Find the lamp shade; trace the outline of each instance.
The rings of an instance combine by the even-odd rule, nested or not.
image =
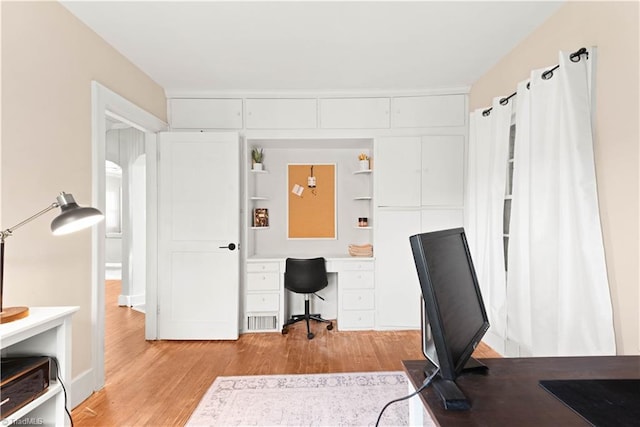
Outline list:
[[[54,235],[62,235],[74,232],[91,226],[102,220],[105,216],[98,210],[91,207],[80,207],[75,201],[72,195],[64,192],[57,197],[57,201],[62,212],[51,222],[51,230]]]

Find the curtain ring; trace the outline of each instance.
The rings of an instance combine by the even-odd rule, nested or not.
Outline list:
[[[501,99],[500,99],[499,103],[504,106],[508,104],[509,100],[509,98],[503,98]]]
[[[577,51],[571,54],[570,54],[569,58],[572,62],[576,63],[581,61],[581,55],[585,54],[588,60],[589,54],[586,48],[582,47]]]
[[[548,70],[544,72],[543,72],[541,76],[542,79],[544,80],[548,80],[552,78],[553,76],[553,70]]]
[[[489,116],[491,112],[491,108],[487,109],[482,112],[482,114],[484,117],[488,117]]]
[[[526,88],[529,90],[530,88],[530,82],[531,81],[527,82]]]

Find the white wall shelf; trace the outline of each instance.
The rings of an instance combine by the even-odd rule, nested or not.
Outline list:
[[[265,201],[270,199],[268,197],[260,196],[251,196],[250,199],[256,201]]]
[[[251,174],[252,173],[259,174],[265,174],[269,173],[268,170],[258,170],[250,169]]]
[[[372,173],[372,170],[370,169],[366,169],[368,170],[360,170],[353,172],[354,175],[359,174],[368,174]]]
[[[62,390],[61,385],[56,381],[51,380],[46,392],[23,407],[9,415],[8,419],[3,419],[2,425],[12,425],[18,421],[31,415],[32,411],[35,411],[45,409],[49,405],[55,405],[55,398]]]
[[[353,198],[355,199],[353,200],[359,200],[368,201],[372,200],[372,197],[370,196],[358,196]]]
[[[33,356],[48,356],[56,358],[59,370],[59,376],[69,387],[71,380],[71,316],[77,311],[79,307],[31,307],[29,315],[25,318],[0,325],[0,340],[2,357]],[[48,425],[64,426],[70,424],[65,412],[65,400],[60,382],[51,379],[47,391],[34,400],[2,420],[2,425],[19,424],[25,424],[24,420],[33,419],[42,420],[43,424]],[[51,362],[51,370],[55,372],[56,362]]]

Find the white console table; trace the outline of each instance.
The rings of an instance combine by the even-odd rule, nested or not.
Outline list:
[[[28,317],[0,325],[0,347],[2,357],[33,355],[42,355],[56,357],[59,367],[59,377],[68,389],[71,378],[71,316],[80,308],[76,307],[30,307]],[[65,413],[65,403],[62,387],[57,380],[52,380],[46,392],[33,401],[18,410],[1,421],[2,426],[11,425],[36,424],[62,426],[71,424]],[[51,363],[52,376],[55,376],[55,363]]]
[[[246,261],[246,282],[244,296],[244,332],[267,331],[280,331],[288,313],[286,301],[287,294],[284,288],[284,276],[286,256],[253,256]],[[367,257],[335,256],[325,256],[327,272],[336,274],[337,282],[337,318],[339,330],[372,330],[375,326],[374,258]],[[329,292],[336,292],[335,288]]]

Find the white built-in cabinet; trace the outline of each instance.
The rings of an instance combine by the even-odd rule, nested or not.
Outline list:
[[[376,200],[378,206],[415,207],[422,206],[449,206],[462,207],[464,192],[464,135],[433,136],[433,135],[419,137],[395,137],[381,138],[376,148],[376,174],[378,185]]]
[[[455,127],[464,126],[466,122],[466,95],[454,95],[418,96],[411,96],[397,97],[393,98],[393,126],[399,128],[451,127]]]
[[[304,98],[296,99],[264,99],[260,98],[256,99],[251,98],[245,100],[246,118],[246,129],[312,129],[317,127],[317,100]]]
[[[457,92],[432,95],[372,96],[238,96],[202,99],[173,97],[169,101],[169,117],[172,130],[212,130],[237,129],[240,134],[243,170],[241,266],[240,331],[279,331],[287,314],[286,301],[282,280],[286,253],[304,254],[311,253],[325,254],[338,260],[347,255],[347,243],[373,243],[375,256],[360,263],[348,258],[338,266],[337,306],[338,328],[343,330],[420,328],[420,291],[408,236],[419,233],[463,225],[465,147],[468,110],[467,94]],[[291,240],[286,237],[286,163],[308,162],[337,163],[339,177],[338,190],[338,238],[312,241]],[[266,148],[265,171],[251,172],[249,153],[253,146]],[[253,227],[252,218],[254,208],[268,208],[270,227]],[[358,152],[364,152],[373,159],[370,170],[360,170],[357,161]],[[368,227],[358,227],[358,217],[368,217]]]
[[[339,264],[330,266],[330,270],[339,271],[338,278],[338,330],[372,330],[375,326],[375,295],[374,262],[370,259],[365,259],[355,262],[333,261],[333,264]]]
[[[242,99],[205,99],[177,98],[168,100],[169,114],[172,128],[177,129],[239,129],[243,127],[242,104]]]
[[[243,323],[242,330],[247,331],[273,331],[280,330],[284,321],[283,317],[284,297],[281,281],[280,261],[248,261],[246,265],[246,290],[244,298]]]
[[[381,138],[376,141],[375,165],[376,169],[376,205],[381,206],[390,206],[401,207],[420,206],[421,190],[421,137],[393,137]]]
[[[321,127],[327,129],[346,129],[363,128],[376,129],[389,128],[390,124],[390,98],[327,98],[320,100],[320,107]]]
[[[464,202],[464,166],[465,162],[464,135],[447,135],[445,136],[423,136],[421,155],[422,164],[421,185],[421,206],[449,206],[462,207]]]
[[[391,129],[448,128],[466,126],[467,108],[465,94],[444,94],[425,96],[366,97],[365,96],[288,98],[284,97],[260,98],[184,98],[176,97],[168,99],[168,116],[172,129],[198,129],[202,130],[247,129],[282,130],[317,129]]]
[[[419,233],[421,229],[421,214],[419,210],[379,210],[376,215],[375,246],[376,304],[377,324],[380,329],[403,329],[419,327],[420,313],[420,289],[409,243],[409,236]]]
[[[428,135],[422,136],[379,138],[376,142],[375,156],[376,160],[376,224],[375,233],[377,326],[382,329],[420,328],[419,284],[409,243],[409,236],[419,233],[463,226],[465,144],[463,135]]]

